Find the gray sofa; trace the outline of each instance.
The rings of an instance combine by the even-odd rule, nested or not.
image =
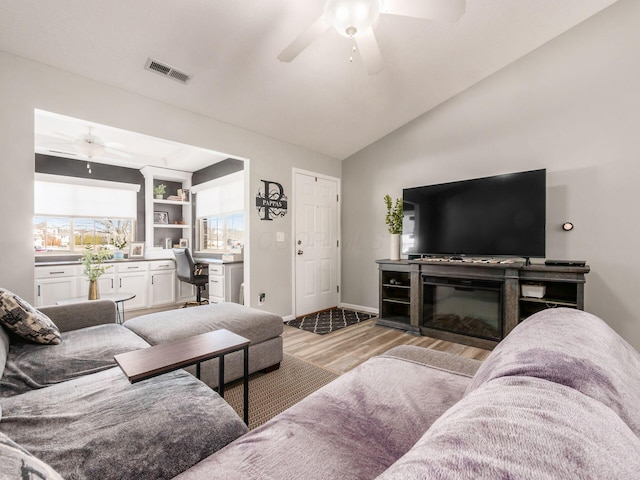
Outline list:
[[[525,320],[504,339],[483,363],[417,347],[397,347],[383,355],[375,357],[304,399],[266,424],[241,437],[178,476],[178,480],[213,479],[309,480],[318,479],[374,479],[386,480],[441,479],[564,479],[625,480],[640,479],[640,355],[599,318],[579,310],[550,308]]]
[[[172,330],[169,316],[158,314],[131,323],[129,328],[115,323],[116,305],[110,301],[99,300],[80,304],[42,308],[61,331],[62,341],[59,345],[40,345],[23,340],[0,327],[0,478],[49,478],[82,479],[151,479],[172,478],[249,430],[233,409],[208,386],[182,369],[131,385],[112,359],[116,354],[146,347],[150,344],[133,330],[146,332],[155,343],[202,332],[227,327],[247,336],[259,346],[253,364],[254,370],[277,364],[282,357],[281,341],[264,338],[282,331],[282,318],[240,306],[213,305],[177,311],[172,323],[179,323],[179,328]],[[260,345],[266,341],[273,348],[280,344],[280,352],[261,355]],[[154,337],[151,326],[164,333]],[[189,311],[193,319],[186,320]]]

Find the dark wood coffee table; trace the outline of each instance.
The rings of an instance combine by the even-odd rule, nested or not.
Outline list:
[[[214,331],[168,342],[137,350],[120,354],[114,356],[115,360],[127,377],[130,382],[134,383],[179,369],[196,364],[196,376],[200,379],[200,362],[219,357],[218,393],[224,398],[224,355],[244,349],[244,421],[248,426],[248,403],[249,357],[248,350],[250,341],[246,338],[224,329]]]

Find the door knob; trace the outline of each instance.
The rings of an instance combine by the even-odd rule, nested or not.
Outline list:
[[[298,255],[302,255],[303,253],[303,251],[302,250],[298,250],[297,253]]]

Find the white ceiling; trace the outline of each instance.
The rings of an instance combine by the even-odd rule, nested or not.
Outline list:
[[[326,32],[290,63],[281,63],[275,57],[304,29],[314,22],[323,11],[324,0],[55,0],[0,0],[0,49],[32,59],[272,137],[338,158],[345,158],[509,64],[611,4],[617,0],[467,0],[466,14],[455,24],[386,15],[381,16],[374,29],[386,68],[376,76],[368,76],[356,54],[350,64],[351,42],[333,31]],[[187,86],[143,69],[149,56],[194,76]]]

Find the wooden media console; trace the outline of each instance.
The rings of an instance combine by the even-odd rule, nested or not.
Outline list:
[[[453,260],[428,258],[412,260],[378,260],[379,272],[379,313],[377,324],[406,330],[418,334],[483,348],[494,348],[520,321],[534,313],[546,308],[565,307],[584,309],[584,292],[585,276],[590,270],[589,266],[552,266],[541,264],[526,265],[523,261],[508,259],[475,259]],[[537,296],[526,296],[522,294],[522,285],[533,286]]]

